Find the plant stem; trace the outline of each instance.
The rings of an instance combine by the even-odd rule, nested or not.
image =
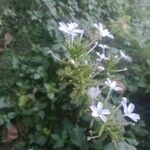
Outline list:
[[[105,103],[107,103],[110,98],[112,91],[111,87],[108,93],[106,98]]]
[[[55,54],[51,51],[48,52],[57,60],[61,62],[64,62],[60,59],[55,55],[53,55]]]

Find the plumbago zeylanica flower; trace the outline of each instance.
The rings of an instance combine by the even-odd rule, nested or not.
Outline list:
[[[110,110],[108,109],[103,109],[103,103],[99,102],[98,102],[97,106],[93,105],[90,106],[91,110],[92,110],[92,114],[90,114],[94,117],[100,117],[100,118],[103,122],[107,122],[107,117],[104,115],[109,115],[110,114]]]
[[[123,97],[122,100],[121,104],[122,104],[124,111],[124,115],[125,117],[129,117],[131,119],[135,122],[137,122],[140,118],[139,114],[133,113],[134,109],[135,109],[135,105],[132,103],[130,103],[127,107],[127,98]]]
[[[78,24],[73,22],[74,23],[69,23],[65,24],[64,22],[60,22],[59,25],[60,25],[58,29],[61,31],[65,32],[71,40],[73,44],[74,37],[80,34],[81,39],[82,38],[84,31],[85,30],[78,29]]]
[[[58,29],[68,35],[69,39],[69,44],[68,48],[69,58],[64,58],[63,61],[59,59],[57,60],[64,65],[64,68],[59,70],[58,73],[61,78],[65,83],[65,85],[71,85],[72,89],[70,96],[73,100],[77,100],[77,102],[82,102],[89,106],[89,111],[91,112],[91,116],[98,121],[100,125],[97,129],[92,129],[97,132],[97,136],[91,135],[89,139],[100,138],[102,134],[104,134],[112,139],[112,141],[118,141],[123,140],[124,131],[124,127],[130,123],[124,119],[128,117],[136,123],[140,118],[139,114],[133,113],[135,107],[131,102],[128,106],[125,97],[121,102],[121,94],[119,97],[120,91],[124,94],[124,89],[118,84],[118,80],[115,75],[128,69],[125,68],[117,69],[116,61],[122,63],[124,62],[119,60],[126,60],[130,62],[132,59],[119,49],[117,53],[111,53],[110,49],[114,49],[102,42],[102,38],[107,38],[114,39],[114,36],[106,29],[102,23],[92,25],[98,30],[100,37],[97,41],[93,41],[88,46],[86,41],[82,42],[81,37],[82,39],[84,30],[78,28],[78,24],[73,22],[67,24],[60,21]],[[120,100],[120,104],[116,105],[113,98],[118,94],[117,98]],[[57,58],[55,54],[51,53],[53,57]],[[79,36],[80,40],[76,40]],[[121,118],[124,121],[120,121]],[[122,109],[122,105],[123,107],[123,112]],[[78,37],[75,39],[74,37]]]

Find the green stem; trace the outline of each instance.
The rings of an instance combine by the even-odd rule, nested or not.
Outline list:
[[[110,98],[112,91],[111,87],[108,93],[106,98],[105,103],[107,103]]]
[[[51,50],[49,53],[57,60],[61,62],[64,62],[60,59],[55,55],[54,54]]]
[[[121,103],[120,105],[116,107],[113,111],[114,112],[115,112],[121,107]]]
[[[104,131],[105,127],[105,124],[103,124],[101,128],[99,134],[99,138],[101,136]]]

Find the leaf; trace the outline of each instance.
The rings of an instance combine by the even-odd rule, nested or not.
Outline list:
[[[65,141],[67,138],[68,134],[66,130],[63,130],[63,131],[61,135],[62,140]]]
[[[39,73],[35,73],[34,76],[35,81],[36,80],[41,78],[41,75]]]
[[[12,42],[13,38],[11,34],[10,33],[6,33],[4,37],[4,41],[5,41],[4,45],[6,46],[10,44]]]
[[[133,146],[125,142],[121,142],[117,144],[116,149],[117,150],[137,150],[136,147]]]
[[[19,62],[19,60],[14,56],[13,55],[12,64],[14,69],[17,69]]]
[[[20,107],[24,107],[29,99],[28,98],[26,95],[22,95],[19,97],[19,101],[18,104]]]
[[[16,113],[14,112],[9,112],[7,115],[7,116],[9,119],[13,119],[16,115]]]
[[[46,139],[45,136],[40,135],[36,140],[36,143],[42,146],[46,143]]]
[[[3,52],[4,50],[5,49],[0,47],[0,52]]]
[[[83,128],[82,130],[79,126],[75,125],[77,126],[73,128],[70,137],[71,135],[71,141],[74,145],[78,147],[82,150],[87,150],[88,148],[87,141],[86,140],[86,136],[84,135]]]
[[[58,148],[62,148],[64,145],[64,144],[63,140],[60,140],[56,142],[53,147],[54,149]]]
[[[51,138],[56,141],[60,140],[60,138],[58,134],[51,134]]]
[[[0,116],[0,125],[3,125],[4,124],[4,120],[2,116]]]
[[[53,147],[54,149],[58,148],[62,148],[64,146],[64,142],[60,137],[58,134],[51,134],[51,138],[56,141],[55,142],[55,143]]]
[[[116,144],[112,143],[110,143],[104,147],[104,150],[137,150],[135,147],[125,142],[120,142]]]
[[[114,150],[114,144],[112,143],[107,144],[105,147],[104,145],[104,150]]]
[[[0,100],[0,109],[9,108],[13,106],[10,102],[10,100],[6,97],[1,97]]]
[[[127,142],[131,144],[132,145],[137,146],[139,144],[137,140],[132,138],[126,138]]]
[[[44,134],[48,136],[50,133],[50,131],[46,126],[43,130]]]
[[[53,94],[55,93],[49,93],[47,94],[48,98],[51,98],[49,99],[53,100],[55,95]]]
[[[38,111],[38,115],[42,118],[40,119],[44,119],[45,113],[44,111],[40,111],[39,113]]]

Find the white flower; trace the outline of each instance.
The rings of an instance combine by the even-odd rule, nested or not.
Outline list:
[[[100,71],[104,71],[106,69],[102,66],[98,66],[97,69]]]
[[[135,122],[137,122],[140,118],[139,114],[133,113],[132,112],[134,111],[135,107],[133,103],[130,103],[127,107],[127,98],[123,97],[122,100],[122,102],[121,103],[124,109],[124,115],[130,118]]]
[[[99,117],[103,122],[107,122],[107,119],[105,115],[109,115],[110,113],[111,112],[107,109],[103,109],[103,103],[99,102],[98,102],[97,106],[93,105],[90,106],[91,111],[92,109],[92,114],[90,114],[94,117]]]
[[[102,53],[101,55],[99,52],[96,52],[97,56],[101,57],[100,58],[100,62],[102,60],[108,60],[109,58],[105,56],[106,55]]]
[[[84,63],[86,65],[88,65],[88,61],[86,59]]]
[[[99,30],[100,34],[102,37],[106,37],[106,36],[112,39],[114,39],[113,35],[109,33],[111,32],[108,31],[108,29],[104,28],[103,24],[99,23],[98,24],[94,23],[94,27]]]
[[[123,89],[122,88],[117,86],[117,82],[115,81],[111,81],[108,77],[106,82],[105,80],[105,84],[110,87],[110,89],[117,91],[122,91]]]
[[[102,48],[104,50],[110,48],[106,45],[100,44],[97,45]]]
[[[121,58],[122,58],[129,62],[132,62],[132,58],[128,56],[121,50],[119,51],[120,53]]]
[[[99,95],[101,94],[101,90],[100,92],[99,87],[91,87],[88,91],[89,96],[93,99],[94,99]]]
[[[62,31],[68,34],[69,36],[69,38],[70,36],[73,42],[74,37],[78,35],[79,34],[80,34],[80,38],[82,38],[84,32],[85,31],[77,28],[78,26],[78,24],[73,22],[74,23],[69,23],[65,24],[64,22],[60,22],[59,25],[60,25],[58,29],[61,31]]]
[[[75,61],[73,60],[75,59],[70,59],[69,62],[74,65],[76,65]]]

